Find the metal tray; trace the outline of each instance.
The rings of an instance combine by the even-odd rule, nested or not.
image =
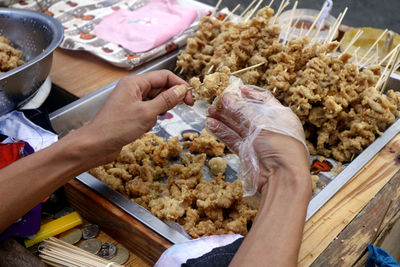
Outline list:
[[[163,222],[139,205],[131,201],[117,191],[113,190],[102,182],[88,173],[84,173],[75,178],[116,205],[135,218],[171,242],[176,243],[188,240],[188,238]],[[358,156],[311,200],[308,207],[306,221],[319,209],[348,181],[372,159],[396,134],[400,132],[400,120],[396,120],[385,132],[382,136],[378,138]],[[50,119],[54,129],[62,137],[72,130],[81,127],[90,121],[103,104],[109,94],[114,88],[118,81],[116,81],[95,92],[72,103],[50,114]],[[135,75],[151,71],[163,69],[174,69],[177,56],[180,51],[178,51],[168,54],[139,70],[131,73],[131,75]],[[393,73],[388,84],[388,88],[400,91],[400,74]]]

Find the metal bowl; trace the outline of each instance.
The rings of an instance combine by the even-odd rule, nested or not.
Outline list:
[[[33,11],[8,8],[0,8],[0,34],[10,40],[14,48],[22,50],[22,58],[26,63],[12,70],[6,72],[0,75],[0,116],[12,110],[21,106],[30,100],[35,94],[39,88],[48,77],[52,63],[53,52],[59,45],[63,37],[63,27],[57,20],[47,15]]]

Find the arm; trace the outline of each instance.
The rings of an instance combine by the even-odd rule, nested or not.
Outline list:
[[[297,266],[297,260],[305,219],[307,206],[311,196],[311,182],[308,164],[308,154],[304,141],[304,135],[301,124],[298,119],[289,109],[284,107],[270,94],[242,88],[242,97],[230,94],[223,95],[221,102],[223,109],[209,108],[209,117],[206,123],[210,130],[240,156],[239,175],[244,172],[244,188],[254,185],[261,194],[261,201],[257,216],[252,227],[232,261],[230,266]]]
[[[72,132],[51,146],[19,160],[0,170],[0,180],[1,184],[0,191],[1,200],[0,205],[0,233],[48,195],[77,175],[89,169],[111,161],[116,157],[123,146],[134,140],[153,127],[158,115],[163,113],[174,107],[177,103],[183,102],[192,105],[193,101],[191,94],[186,92],[188,87],[186,82],[168,71],[160,71],[123,78],[110,95],[104,105],[92,121],[84,127]]]
[[[303,145],[298,141],[286,136],[277,134],[268,134],[264,137],[269,138],[269,142],[274,143],[279,151],[279,156],[274,158],[269,158],[261,164],[261,179],[269,182],[262,185],[261,190],[261,202],[256,219],[252,227],[231,263],[231,266],[297,266],[298,254],[301,242],[307,207],[309,201],[311,197],[311,182],[308,165],[306,152]],[[285,155],[285,157],[280,157],[280,155]]]

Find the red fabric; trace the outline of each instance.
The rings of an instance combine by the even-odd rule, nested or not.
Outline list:
[[[24,142],[14,142],[16,143],[8,144],[1,144],[0,142],[0,169],[23,157],[20,154],[21,148],[22,150],[24,146]]]

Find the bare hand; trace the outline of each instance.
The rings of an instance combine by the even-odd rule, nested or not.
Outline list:
[[[89,135],[98,140],[100,153],[108,157],[105,161],[115,157],[123,146],[133,141],[152,128],[156,122],[157,116],[166,112],[171,109],[176,105],[183,102],[189,105],[193,105],[193,100],[191,92],[187,90],[188,84],[183,80],[171,72],[166,70],[161,70],[144,74],[122,78],[108,98],[106,102],[90,124],[86,127],[91,133]]]

